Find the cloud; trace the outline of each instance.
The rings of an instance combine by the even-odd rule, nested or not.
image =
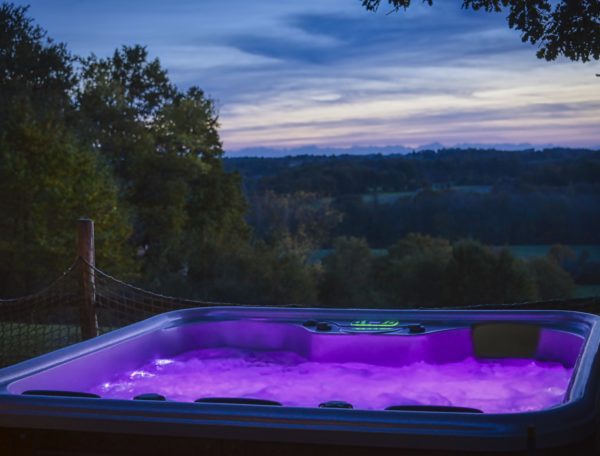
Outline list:
[[[118,45],[138,43],[147,44],[151,55],[159,57],[175,82],[183,88],[196,84],[217,101],[225,146],[230,149],[261,145],[278,146],[303,145],[401,144],[414,145],[435,142],[548,142],[598,145],[600,141],[600,93],[594,65],[562,61],[547,63],[535,59],[535,47],[521,42],[518,33],[508,28],[505,15],[463,10],[455,0],[435,0],[433,8],[416,1],[408,11],[388,15],[383,7],[377,15],[365,11],[358,0],[304,0],[300,2],[229,0],[176,0],[166,3],[160,0],[103,1],[75,0],[30,0],[32,16],[57,39],[65,41],[75,53],[107,55]]]
[[[246,53],[283,61],[293,61],[301,63],[316,64],[329,64],[332,58],[335,54],[336,45],[325,46],[311,43],[306,43],[296,40],[284,37],[268,36],[246,35],[240,35],[227,42],[234,48]]]
[[[496,18],[475,20],[459,9],[447,9],[450,17],[442,14],[439,10],[421,6],[417,13],[382,17],[363,12],[359,15],[350,15],[344,12],[336,14],[297,14],[288,16],[281,22],[277,34],[267,31],[260,33],[234,35],[225,41],[228,45],[245,52],[291,62],[330,65],[362,59],[407,63],[421,63],[441,60],[446,61],[459,59],[464,56],[506,52],[523,49],[523,43]],[[512,36],[513,40],[503,39],[507,35]]]

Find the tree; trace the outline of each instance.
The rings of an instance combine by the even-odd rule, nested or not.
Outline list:
[[[537,57],[549,61],[554,60],[560,56],[564,56],[572,60],[585,62],[591,59],[599,60],[600,56],[600,3],[596,0],[561,0],[557,1],[545,0],[463,0],[462,7],[466,9],[481,10],[488,12],[499,12],[508,11],[507,19],[509,27],[521,31],[521,40],[538,46]],[[396,11],[408,8],[412,0],[387,0],[388,4]],[[376,11],[380,6],[382,0],[361,0],[364,7],[370,11]],[[433,5],[433,0],[423,0],[423,4]]]
[[[555,244],[550,247],[547,254],[547,258],[563,268],[568,265],[577,261],[577,255],[573,249],[567,246],[560,244]]]
[[[287,304],[301,304],[311,306],[317,305],[318,299],[317,283],[319,276],[318,268],[307,264],[302,256],[292,252],[281,254],[277,249],[259,242],[252,250],[251,274],[250,279],[254,286],[255,293],[254,298],[254,304],[272,304],[276,305]],[[248,303],[248,296],[243,299]]]
[[[373,264],[373,257],[367,242],[361,239],[341,237],[334,240],[334,251],[323,260],[323,275],[320,287],[320,300],[323,304],[340,307],[377,307],[379,300],[376,292],[373,288],[372,272]]]
[[[532,300],[537,298],[537,292],[535,278],[531,273],[526,262],[517,258],[506,248],[502,248],[496,255],[494,269],[490,287],[491,302],[506,303]]]
[[[4,128],[0,140],[0,200],[2,204],[2,215],[0,222],[0,291],[4,296],[30,293],[59,276],[75,258],[75,221],[83,215],[93,218],[97,226],[97,261],[103,268],[126,277],[134,273],[133,252],[127,243],[130,233],[129,221],[118,200],[118,191],[108,169],[86,146],[81,144],[70,130],[60,119],[49,118],[42,122],[35,119],[35,114],[25,105],[15,108],[11,122]]]
[[[79,108],[84,118],[82,125],[88,139],[111,164],[121,185],[123,199],[135,210],[134,244],[143,254],[143,267],[146,283],[158,288],[166,285],[166,278],[181,275],[203,280],[207,273],[204,263],[195,259],[200,257],[211,263],[206,256],[215,245],[224,245],[249,236],[244,219],[245,203],[241,193],[239,176],[224,171],[220,160],[223,152],[218,133],[218,119],[213,102],[194,86],[185,92],[179,91],[169,80],[168,75],[157,59],[150,60],[146,49],[141,46],[126,46],[114,52],[111,58],[102,59],[92,56],[82,61],[81,89],[78,95]]]
[[[32,292],[56,277],[68,267],[75,257],[74,226],[77,219],[84,215],[95,218],[98,228],[98,263],[114,272],[133,272],[132,251],[126,244],[131,231],[127,216],[119,202],[117,188],[107,167],[88,145],[80,139],[73,127],[72,117],[75,110],[71,98],[77,80],[72,67],[73,59],[62,44],[56,44],[26,16],[26,8],[4,3],[0,8],[0,200],[2,207],[0,222],[0,293],[13,295]]]
[[[250,207],[249,222],[253,229],[255,236],[288,252],[294,252],[303,257],[307,256],[313,251],[321,247],[325,242],[329,241],[331,233],[341,220],[341,213],[332,208],[331,201],[320,197],[316,194],[299,191],[291,194],[278,194],[269,190],[264,192],[256,193],[250,196]]]
[[[575,290],[575,285],[573,280],[569,274],[554,261],[547,257],[541,257],[530,260],[529,265],[534,274],[537,290],[538,298],[543,300],[571,298]]]
[[[283,254],[275,247],[262,242],[233,241],[227,244],[206,244],[202,255],[194,255],[190,260],[190,268],[188,276],[175,275],[170,277],[173,288],[168,290],[171,294],[197,297],[217,302],[232,302],[259,305],[273,305],[292,304],[315,305],[317,301],[317,283],[319,276],[318,267],[308,264],[299,255],[292,253]]]
[[[443,297],[442,293],[445,271],[452,254],[452,247],[447,240],[414,233],[405,237],[389,248],[388,254],[377,262],[376,273],[379,286],[384,292],[387,303],[396,308],[422,306],[441,306]]]
[[[502,303],[532,300],[536,297],[533,278],[522,262],[513,257],[509,250],[504,249],[497,253],[475,241],[465,240],[457,242],[453,246],[452,257],[448,263],[444,278],[444,292],[446,302],[451,305],[464,305]]]
[[[64,44],[53,42],[39,26],[33,24],[33,20],[26,15],[28,8],[4,3],[0,5],[0,128],[4,128],[16,103],[25,102],[35,105],[35,113],[51,111],[64,115],[71,106],[70,93],[77,81],[72,66],[74,59],[68,52]]]

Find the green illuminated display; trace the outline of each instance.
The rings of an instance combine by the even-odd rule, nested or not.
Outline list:
[[[351,327],[357,329],[388,329],[396,327],[399,325],[399,321],[395,320],[378,321],[368,320],[358,320],[350,322]]]

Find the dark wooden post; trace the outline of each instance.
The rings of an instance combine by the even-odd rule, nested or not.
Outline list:
[[[77,229],[78,254],[81,264],[81,279],[82,301],[80,316],[81,335],[84,340],[98,336],[98,324],[96,312],[95,270],[94,224],[93,220],[83,218],[78,220]]]

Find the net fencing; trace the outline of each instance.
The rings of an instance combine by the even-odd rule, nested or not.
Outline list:
[[[5,300],[0,300],[0,366],[4,366],[66,346],[82,340],[79,322],[79,311],[81,304],[81,296],[78,280],[79,262],[76,262],[57,280],[45,289],[35,294],[20,298]]]
[[[119,280],[85,262],[82,258],[78,258],[72,266],[57,280],[43,290],[30,296],[13,299],[0,299],[0,368],[12,364],[67,346],[85,339],[85,309],[92,293],[99,335],[142,320],[161,313],[185,308],[215,306],[238,306],[242,304],[221,303],[170,297],[144,290]],[[85,282],[90,276],[92,270],[93,281],[91,289]],[[294,305],[283,305],[280,307],[299,307]]]
[[[91,294],[94,304],[99,335],[164,312],[195,307],[248,305],[244,304],[218,303],[165,296],[142,289],[121,281],[94,267],[79,258],[60,278],[39,293],[16,299],[0,300],[0,367],[5,366],[64,347],[83,340],[85,331],[81,323],[85,321],[84,313]],[[443,307],[427,307],[427,309],[520,310],[572,310],[600,314],[600,297],[577,299],[463,306]],[[91,275],[93,279],[92,288],[84,283]],[[280,307],[307,307],[287,304]]]

